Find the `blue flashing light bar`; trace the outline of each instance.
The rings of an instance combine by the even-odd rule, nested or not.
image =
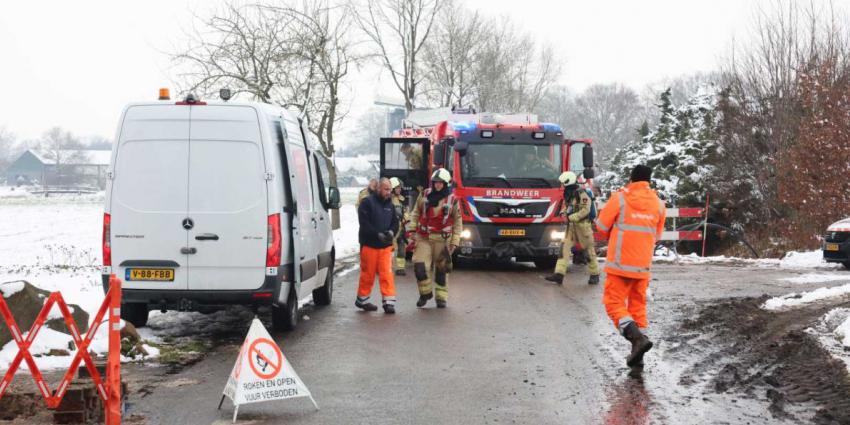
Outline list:
[[[477,128],[477,124],[473,122],[459,121],[449,122],[454,130],[460,132],[461,134],[465,134],[473,132]]]
[[[558,133],[562,132],[562,131],[561,127],[557,124],[551,123],[541,123],[540,126],[547,132],[558,132]]]

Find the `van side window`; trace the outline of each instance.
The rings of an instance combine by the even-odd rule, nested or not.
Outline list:
[[[316,154],[314,158],[316,169],[319,170],[318,179],[318,184],[320,195],[320,200],[326,211],[328,209],[329,187],[330,177],[326,159],[324,155]]]
[[[313,187],[307,153],[300,129],[297,123],[293,123],[286,121],[289,151],[292,156],[293,171],[296,176],[296,180],[302,187],[295,189],[298,204],[310,211],[315,211],[313,203]]]
[[[280,164],[281,164],[283,188],[284,188],[284,199],[287,205],[292,205],[292,199],[291,192],[289,189],[289,170],[284,143],[286,138],[286,131],[280,121],[274,120],[271,123],[277,143]]]

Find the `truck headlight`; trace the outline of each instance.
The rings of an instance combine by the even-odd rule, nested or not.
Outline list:
[[[564,240],[565,236],[565,231],[559,231],[555,230],[550,233],[550,238],[551,240],[560,241]]]
[[[460,236],[461,236],[462,239],[471,239],[472,234],[470,230],[468,229],[463,229]]]

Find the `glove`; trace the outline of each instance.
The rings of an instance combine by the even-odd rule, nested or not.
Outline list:
[[[390,243],[392,239],[388,236],[387,232],[380,232],[376,235],[380,243],[386,244]]]
[[[388,230],[387,232],[388,236],[388,240],[392,241],[393,240],[395,235],[393,230]]]

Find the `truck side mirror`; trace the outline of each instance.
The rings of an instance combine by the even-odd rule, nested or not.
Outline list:
[[[459,141],[455,143],[454,147],[454,151],[456,152],[462,157],[466,155],[468,148],[468,142]]]
[[[443,167],[445,162],[446,144],[444,143],[440,143],[433,148],[433,164],[437,167]]]
[[[340,192],[337,187],[328,187],[328,209],[339,209],[341,205],[341,201]]]
[[[586,169],[594,167],[593,148],[591,145],[587,144],[583,148],[582,152],[583,160],[583,165]]]
[[[593,179],[595,176],[595,172],[593,168],[586,168],[583,172],[583,177],[588,180],[591,179]]]

